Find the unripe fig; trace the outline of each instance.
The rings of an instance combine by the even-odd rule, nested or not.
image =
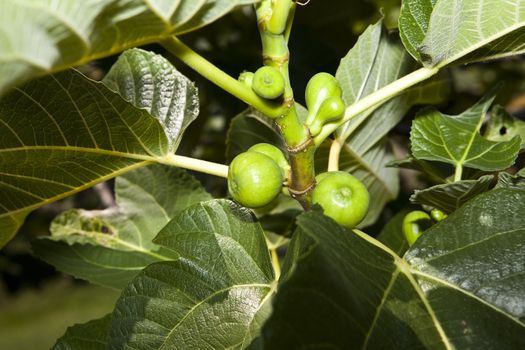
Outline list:
[[[326,99],[321,105],[312,123],[309,127],[311,135],[315,137],[320,133],[324,125],[327,123],[335,121],[341,118],[345,110],[345,106],[343,101],[341,97],[337,96],[331,96]]]
[[[253,84],[254,73],[253,72],[245,71],[241,73],[238,79],[239,81],[243,83],[247,86],[251,88]]]
[[[258,152],[266,155],[272,159],[278,164],[282,171],[284,177],[287,178],[290,171],[290,166],[286,158],[281,150],[277,147],[271,144],[265,143],[261,143],[254,145],[248,149],[248,152]]]
[[[273,159],[262,153],[256,152],[244,152],[235,157],[229,167],[228,176],[228,186],[231,196],[242,205],[251,208],[256,208],[264,206],[270,203],[280,192],[282,187],[283,177],[282,171],[278,165]]]
[[[369,205],[369,193],[365,186],[355,177],[343,171],[336,171],[321,174],[316,177],[317,184],[312,194],[312,203],[320,205],[323,209],[325,215],[330,217],[343,226],[350,228],[354,227],[361,222],[366,215]]]
[[[305,96],[308,112],[307,124],[310,126],[322,103],[329,97],[334,96],[342,97],[342,91],[336,78],[329,73],[321,72],[313,76],[310,80],[307,85]]]
[[[275,99],[283,95],[285,88],[285,81],[283,76],[280,71],[276,68],[268,66],[263,66],[256,71],[253,78],[252,88],[257,95],[263,98],[268,99]]]
[[[402,228],[404,234],[410,246],[412,246],[416,241],[423,233],[427,229],[432,226],[432,222],[429,215],[425,212],[417,210],[411,212],[406,215],[403,221]]]
[[[443,220],[448,217],[448,215],[442,211],[438,209],[433,209],[430,213],[431,218],[437,222],[439,222]]]

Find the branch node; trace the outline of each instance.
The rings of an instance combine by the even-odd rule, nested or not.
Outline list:
[[[315,178],[314,181],[306,188],[301,190],[297,190],[290,188],[288,188],[288,190],[290,194],[291,197],[295,199],[300,198],[306,195],[311,192],[315,188],[316,184]]]
[[[306,151],[308,147],[312,144],[314,140],[310,134],[306,141],[294,147],[287,147],[287,149],[288,153],[293,154],[297,154]]]

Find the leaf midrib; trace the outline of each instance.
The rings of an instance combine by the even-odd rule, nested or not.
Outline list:
[[[411,273],[425,278],[430,279],[447,287],[455,290],[467,296],[477,300],[479,302],[489,307],[495,311],[502,314],[507,318],[513,321],[525,329],[525,324],[517,318],[510,314],[506,313],[492,304],[488,302],[474,294],[461,288],[456,285],[445,280],[429,274],[415,269],[411,269]]]
[[[85,183],[82,185],[77,187],[73,190],[61,193],[59,195],[51,197],[43,201],[38,202],[32,205],[24,207],[14,210],[3,213],[0,213],[0,219],[14,215],[18,213],[29,211],[36,209],[44,205],[66,197],[83,190],[89,188],[98,183],[103,182],[110,179],[123,174],[127,172],[135,169],[152,163],[152,160],[144,160],[144,161],[136,163],[105,175],[100,177],[95,180]]]
[[[249,288],[253,287],[254,288],[269,289],[267,294],[271,293],[272,289],[271,284],[251,283],[253,284],[247,284],[233,285],[216,291],[204,298],[194,305],[178,323],[174,325],[170,331],[166,336],[162,344],[160,345],[159,350],[165,349],[166,343],[177,329],[189,316],[193,314],[196,309],[214,297],[222,293],[229,292],[236,289]],[[262,300],[266,299],[267,295],[266,294]]]
[[[398,270],[405,275],[416,292],[432,320],[443,343],[448,350],[453,350],[454,348],[451,344],[443,328],[432,307],[428,302],[421,287],[413,277],[411,267],[410,265],[389,248],[380,242],[364,233],[358,230],[354,230],[352,231],[369,243],[382,250],[393,257],[393,261],[397,268],[391,273],[394,274]],[[385,293],[384,298],[388,295]]]

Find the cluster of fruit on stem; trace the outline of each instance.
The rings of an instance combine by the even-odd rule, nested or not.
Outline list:
[[[311,78],[306,89],[307,118],[304,122],[298,117],[288,74],[288,64],[289,54],[287,46],[295,4],[293,0],[263,0],[256,7],[257,15],[263,47],[264,65],[255,72],[243,72],[238,79],[259,97],[282,106],[283,114],[274,119],[282,134],[284,142],[287,147],[287,156],[276,147],[269,144],[258,144],[234,158],[229,168],[228,177],[228,188],[232,197],[246,207],[257,208],[265,206],[271,202],[282,192],[296,198],[306,209],[312,204],[319,204],[327,215],[343,226],[354,227],[365,217],[369,204],[369,195],[365,186],[353,176],[345,172],[339,171],[324,173],[315,177],[314,166],[314,154],[317,147],[313,141],[316,136],[320,135],[325,127],[332,126],[342,119],[345,109],[341,88],[335,77],[327,73],[318,73]],[[283,183],[289,187],[283,191]]]
[[[253,208],[263,207],[273,201],[282,191],[283,183],[288,181],[291,169],[290,165],[283,152],[273,145],[262,143],[254,146],[235,157],[229,168],[228,179],[228,186],[231,196],[242,205]],[[325,214],[344,226],[351,228],[356,226],[366,215],[369,204],[369,195],[365,186],[353,176],[345,172],[336,171],[319,174],[316,178],[316,185],[312,193],[312,203],[320,205],[324,210]],[[308,114],[305,124],[312,136],[318,135],[326,124],[338,121],[342,117],[345,107],[342,97],[342,91],[335,77],[327,73],[318,73],[311,78],[306,89],[306,99]],[[243,72],[238,79],[252,89],[259,96],[266,99],[273,100],[281,98],[285,89],[285,80],[278,68],[263,66],[254,73],[248,72]]]

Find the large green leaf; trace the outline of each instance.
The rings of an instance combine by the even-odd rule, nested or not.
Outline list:
[[[0,247],[14,235],[28,212],[40,206],[67,196],[110,178],[153,162],[172,164],[172,157],[181,132],[179,119],[193,118],[196,114],[197,104],[186,102],[196,99],[196,92],[185,77],[175,74],[174,68],[167,68],[167,61],[157,56],[149,55],[135,49],[124,57],[137,56],[143,57],[155,71],[155,65],[175,79],[172,84],[164,84],[162,80],[156,80],[152,83],[166,101],[179,108],[165,112],[162,108],[151,108],[151,112],[158,115],[152,116],[144,108],[147,104],[145,99],[135,99],[139,103],[136,107],[102,84],[90,80],[75,71],[69,71],[39,79],[11,91],[0,99],[0,131],[3,136],[0,149]],[[151,78],[150,71],[136,64],[128,73],[137,81]],[[127,63],[124,58],[117,63],[117,67]],[[175,85],[185,90],[180,91],[173,89]]]
[[[2,0],[0,4],[0,69],[0,96],[10,88],[28,79],[61,70],[120,52],[128,48],[158,41],[171,35],[184,33],[201,27],[208,24],[232,10],[235,6],[257,2],[253,0],[105,0],[60,1],[44,0]]]
[[[398,189],[398,170],[393,168],[386,168],[386,164],[393,160],[389,143],[383,138],[404,116],[413,105],[424,103],[438,103],[448,94],[448,83],[440,77],[423,85],[419,85],[407,91],[402,95],[391,100],[377,109],[373,108],[355,117],[337,130],[337,138],[340,143],[344,143],[341,159],[340,169],[350,172],[367,185],[374,205],[363,222],[363,226],[373,223],[387,202],[397,197]],[[414,70],[417,65],[395,35],[389,35],[380,21],[367,29],[360,37],[357,43],[341,61],[336,76],[342,87],[345,103],[349,105],[365,97],[369,94]]]
[[[78,324],[68,328],[65,334],[59,339],[52,349],[55,350],[106,350],[107,346],[107,340],[109,327],[111,323],[111,315],[104,316],[105,317],[82,324]]]
[[[410,198],[412,203],[427,205],[445,212],[446,213],[450,213],[461,207],[464,203],[480,194],[489,190],[494,176],[490,175],[485,175],[476,180],[465,180],[433,186],[422,190],[416,190]]]
[[[424,109],[413,122],[411,133],[412,153],[416,158],[434,161],[439,161],[451,164],[457,168],[468,167],[488,171],[502,170],[512,165],[518,154],[520,147],[521,139],[517,136],[508,141],[497,142],[488,140],[482,137],[479,132],[486,113],[496,95],[492,93],[485,96],[481,101],[461,114],[456,116],[445,115],[434,109]]]
[[[451,63],[466,62],[497,58],[524,53],[525,49],[525,0],[511,0],[507,1],[495,0],[459,0],[426,0],[422,1],[412,0],[404,0],[400,17],[400,24],[401,36],[408,51],[417,59],[430,66],[442,67]]]
[[[138,349],[172,349],[176,348],[199,349],[238,349],[247,347],[258,336],[260,328],[270,311],[275,284],[271,263],[262,228],[255,222],[252,212],[226,200],[215,200],[192,206],[175,217],[160,233],[155,242],[172,250],[181,256],[177,261],[152,264],[139,274],[123,292],[114,312],[109,340],[109,349],[133,348]]]
[[[507,190],[496,190],[479,196],[427,231],[406,254],[407,260],[402,259],[390,249],[362,232],[345,230],[317,212],[308,212],[299,218],[299,228],[292,241],[286,263],[285,276],[274,299],[274,310],[263,330],[265,349],[302,349],[306,348],[341,349],[475,349],[516,349],[525,347],[525,309],[522,304],[525,291],[525,223],[521,216],[525,206],[525,191]]]
[[[406,255],[406,259],[418,273],[423,282],[428,282],[431,290],[450,287],[462,292],[474,299],[479,300],[496,309],[509,321],[525,330],[525,310],[523,295],[525,295],[525,257],[523,253],[525,246],[525,222],[521,214],[525,208],[525,190],[498,189],[481,195],[461,208],[444,221],[425,232]],[[525,343],[525,333],[518,339],[510,340]]]
[[[157,233],[179,212],[196,203],[211,199],[210,195],[201,188],[200,184],[183,170],[159,165],[151,165],[133,171],[117,178],[115,187],[117,207],[100,211],[72,210],[62,214],[54,220],[51,226],[52,236],[34,243],[34,250],[37,255],[60,270],[91,282],[116,288],[123,288],[139,272],[146,266],[154,262],[174,259],[178,256],[151,242]]]

